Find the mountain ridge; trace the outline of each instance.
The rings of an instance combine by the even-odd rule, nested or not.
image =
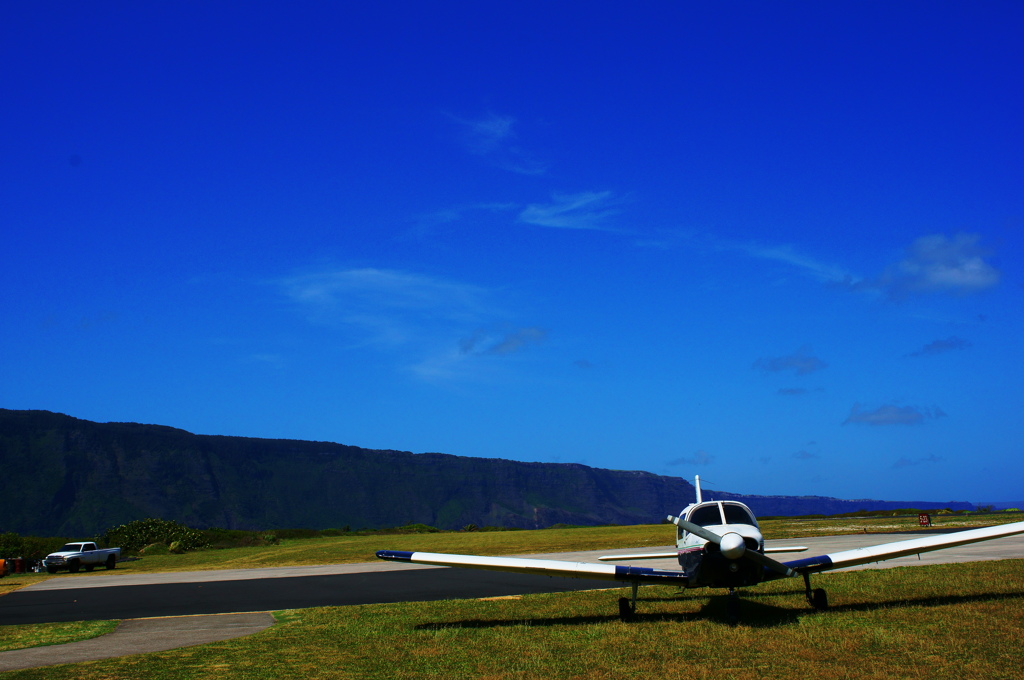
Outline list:
[[[373,528],[420,523],[451,530],[470,524],[539,529],[557,523],[585,525],[656,523],[694,500],[694,487],[684,479],[640,471],[605,470],[576,463],[527,463],[509,460],[365,448],[330,442],[203,435],[168,426],[133,423],[97,423],[50,411],[0,410],[0,530],[39,535],[93,535],[118,524],[147,517],[170,519],[198,528],[257,529],[306,528]],[[960,509],[974,507],[968,503],[848,500],[825,497],[751,496],[707,489],[705,496],[744,501],[759,515],[822,514],[907,507]]]

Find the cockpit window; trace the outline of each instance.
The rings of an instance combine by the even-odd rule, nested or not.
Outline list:
[[[709,505],[697,508],[692,511],[687,519],[691,522],[700,526],[719,525],[723,522],[717,504],[715,505]]]
[[[730,524],[744,524],[756,526],[756,522],[748,511],[744,508],[738,505],[728,504],[723,504],[726,522]]]

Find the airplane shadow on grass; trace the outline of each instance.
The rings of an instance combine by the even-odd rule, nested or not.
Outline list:
[[[715,621],[728,625],[728,595],[714,595],[708,598],[699,611],[686,613],[657,611],[657,602],[676,602],[687,596],[638,598],[638,608],[643,604],[648,611],[638,611],[628,625],[647,622],[672,622]],[[909,607],[929,607],[991,601],[1024,600],[1024,593],[985,593],[979,594],[896,599],[879,602],[840,603],[829,607],[827,611],[832,613],[861,612]],[[775,627],[796,624],[802,616],[819,614],[807,606],[783,607],[759,602],[758,599],[785,596],[803,596],[803,590],[787,592],[757,594],[748,599],[742,598],[740,624],[749,627]],[[494,628],[520,626],[591,625],[619,621],[619,616],[611,614],[596,616],[573,616],[530,619],[470,620],[429,623],[414,626],[418,630],[435,630],[459,628]]]

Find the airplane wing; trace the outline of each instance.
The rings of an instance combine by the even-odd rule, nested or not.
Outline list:
[[[963,531],[935,536],[930,536],[860,548],[786,562],[785,566],[797,571],[811,573],[854,566],[974,543],[1013,535],[1024,534],[1024,521],[997,526]]]
[[[381,550],[376,553],[377,557],[384,560],[443,566],[469,568],[562,577],[596,579],[600,580],[685,585],[688,580],[683,572],[639,567],[553,560],[505,557],[496,557],[416,552]]]

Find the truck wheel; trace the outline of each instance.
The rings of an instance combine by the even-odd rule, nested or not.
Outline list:
[[[70,573],[78,573],[81,566],[79,560],[72,560],[69,564],[68,568]]]
[[[116,559],[114,555],[109,555],[106,561],[105,566],[107,570],[113,570],[116,566]]]
[[[47,566],[46,569],[47,573],[52,574],[56,574],[58,570],[57,567],[53,566]]]

